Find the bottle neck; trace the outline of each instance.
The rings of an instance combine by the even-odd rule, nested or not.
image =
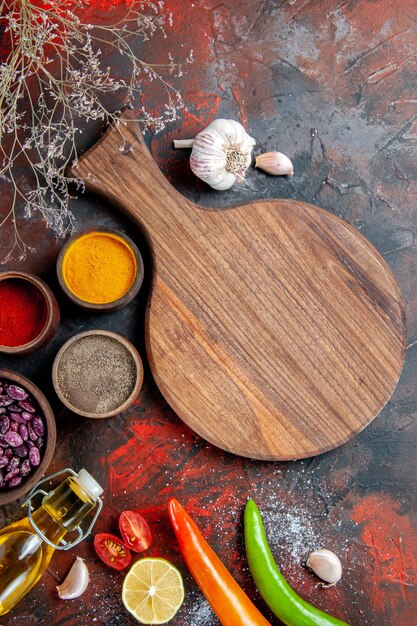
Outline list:
[[[43,499],[42,506],[34,512],[32,516],[36,525],[45,537],[54,544],[58,544],[65,535],[79,527],[84,517],[95,507],[95,503],[91,498],[80,486],[77,481],[69,477]]]

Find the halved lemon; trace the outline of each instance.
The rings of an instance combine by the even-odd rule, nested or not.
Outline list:
[[[165,559],[148,557],[138,560],[131,567],[124,580],[122,590],[122,600],[126,609],[142,624],[163,624],[169,621],[177,612],[184,600],[184,587],[182,577],[178,569]]]

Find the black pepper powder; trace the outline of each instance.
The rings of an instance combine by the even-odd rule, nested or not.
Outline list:
[[[57,378],[62,393],[73,406],[84,412],[100,415],[113,411],[123,404],[131,395],[135,386],[137,375],[137,369],[135,361],[128,349],[113,338],[103,335],[93,335],[81,338],[69,345],[63,354],[58,365]]]

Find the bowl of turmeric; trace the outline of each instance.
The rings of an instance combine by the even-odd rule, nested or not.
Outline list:
[[[107,312],[121,308],[130,302],[138,292],[143,282],[144,270],[142,257],[135,243],[122,232],[101,228],[85,230],[74,235],[68,240],[61,250],[57,262],[57,270],[58,280],[63,290],[70,299],[82,308],[99,312]]]

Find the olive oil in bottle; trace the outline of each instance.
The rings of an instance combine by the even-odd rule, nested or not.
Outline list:
[[[67,533],[77,529],[84,517],[94,509],[103,490],[95,480],[86,470],[82,469],[79,473],[66,478],[57,488],[44,497],[41,505],[32,515],[34,526],[27,517],[0,530],[0,615],[4,615],[11,610],[24,595],[38,582],[48,565],[57,545]],[[39,531],[52,545],[50,545],[34,530],[35,525]]]

